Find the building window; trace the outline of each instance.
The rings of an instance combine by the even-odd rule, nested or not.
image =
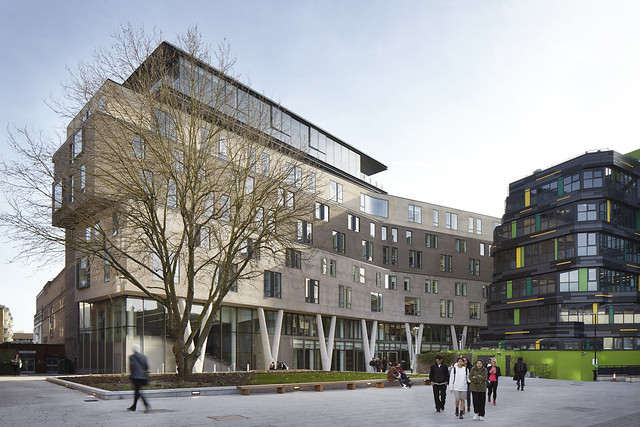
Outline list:
[[[438,294],[439,292],[439,281],[437,280],[433,280],[432,288],[433,294]]]
[[[323,257],[322,259],[321,257],[321,274],[323,275],[327,275],[328,271],[328,265],[327,258]]]
[[[330,200],[331,200],[338,203],[342,203],[343,201],[343,185],[334,181],[330,181]]]
[[[559,288],[560,292],[577,292],[579,289],[579,270],[571,270],[573,271],[564,272],[560,273],[559,280],[560,278]]]
[[[597,188],[602,187],[603,181],[602,179],[603,175],[602,170],[592,170],[590,171],[583,171],[583,186],[586,190],[586,188]]]
[[[336,277],[337,262],[333,259],[330,259],[329,262],[329,268],[330,276],[332,277]]]
[[[336,252],[345,253],[345,234],[340,232],[334,231],[332,233],[332,238],[333,250]]]
[[[317,177],[315,173],[309,171],[308,176],[308,184],[309,192],[313,194],[315,194],[317,189]]]
[[[405,297],[405,315],[420,316],[421,314],[421,298],[417,297]]]
[[[472,319],[480,319],[480,303],[478,302],[469,302],[469,318]]]
[[[344,295],[345,291],[344,290],[345,286],[343,285],[339,285],[338,288],[338,307],[344,308]]]
[[[83,193],[85,192],[86,182],[86,167],[85,165],[81,165],[80,170],[80,192]]]
[[[387,282],[385,288],[391,290],[397,290],[397,276],[391,275],[387,275]]]
[[[447,316],[448,318],[452,318],[454,313],[454,301],[452,300],[447,300]]]
[[[487,287],[486,285],[482,287],[482,295],[484,299],[488,298],[488,285]]]
[[[392,247],[391,250],[391,261],[392,265],[398,265],[398,248]]]
[[[408,207],[408,221],[412,223],[416,223],[421,224],[421,208],[422,207],[409,204]]]
[[[476,218],[476,234],[481,234],[482,232],[482,219],[478,218]]]
[[[74,202],[75,198],[75,193],[74,195],[75,189],[75,180],[73,175],[72,174],[69,178],[69,202],[72,203]]]
[[[86,288],[90,286],[90,274],[89,257],[85,256],[80,258],[76,261],[76,287],[79,289]]]
[[[397,243],[398,241],[398,229],[394,228],[392,228],[391,231],[391,239],[393,243]]]
[[[374,247],[373,243],[365,240],[362,240],[362,255],[363,259],[369,261],[373,261],[374,255]]]
[[[105,283],[108,282],[110,282],[111,272],[110,263],[108,259],[105,259],[104,261],[103,272],[103,278]]]
[[[281,298],[281,273],[277,272],[269,271],[264,271],[264,298]]]
[[[451,272],[452,270],[452,256],[448,255],[441,254],[440,257],[440,271],[445,272]]]
[[[374,222],[370,223],[370,237],[375,238],[376,234],[376,226]]]
[[[269,174],[270,170],[270,158],[269,154],[265,153],[261,153],[261,173],[265,176]]]
[[[377,216],[387,218],[388,216],[388,202],[387,200],[375,198],[361,193],[360,198],[360,211]]]
[[[406,230],[406,241],[408,245],[411,245],[412,243],[412,231],[408,230]]]
[[[577,233],[577,247],[578,245],[577,254],[579,256],[588,256],[597,255],[597,250],[596,233]]]
[[[323,204],[316,201],[315,206],[315,218],[322,221],[327,222],[329,221],[329,206]]]
[[[387,227],[385,226],[381,226],[381,232],[380,236],[381,240],[386,241],[387,239]]]
[[[228,142],[226,137],[222,136],[218,139],[217,147],[218,151],[218,157],[222,160],[227,160],[228,156]]]
[[[429,279],[425,279],[424,284],[424,289],[425,293],[431,293],[431,280]]]
[[[352,303],[352,288],[349,286],[345,286],[345,306],[347,309],[351,309]]]
[[[422,252],[420,251],[410,250],[409,253],[409,267],[414,268],[422,268]]]
[[[597,215],[598,211],[597,208],[597,204],[593,203],[581,203],[577,205],[577,220],[581,222],[584,221],[593,221],[597,220]]]
[[[372,292],[370,293],[371,299],[371,311],[374,312],[382,312],[383,310],[383,297],[382,293],[376,293]]]
[[[365,270],[363,267],[353,266],[353,280],[354,282],[365,283]]]
[[[254,178],[250,176],[246,178],[245,185],[245,194],[249,194],[253,193],[254,187]]]
[[[197,237],[196,246],[201,248],[208,249],[210,248],[210,231],[208,227],[202,226],[200,229]]]
[[[383,253],[382,251],[383,259],[383,264],[387,265],[389,264],[390,254],[390,250],[389,246],[383,246]]]
[[[354,215],[348,214],[348,223],[347,225],[348,229],[357,232],[361,231],[360,230],[360,218]]]
[[[75,158],[81,153],[83,148],[82,129],[79,129],[73,136],[70,146],[70,164],[72,164]]]
[[[564,188],[564,193],[568,193],[579,190],[580,188],[580,174],[578,173],[573,175],[567,176],[563,178]]]
[[[466,296],[467,294],[467,285],[466,283],[456,282],[455,285],[455,295],[458,296]]]
[[[457,230],[458,228],[458,215],[454,213],[445,212],[445,227],[446,229]]]
[[[410,291],[410,277],[404,277],[404,291]]]
[[[432,222],[433,226],[439,226],[439,211],[435,209],[433,211],[433,220]]]
[[[288,174],[287,175],[286,182],[287,184],[295,187],[300,188],[302,184],[302,168],[299,166],[295,166],[289,163],[287,165]]]
[[[381,287],[382,279],[382,273],[380,272],[376,272],[376,287]]]
[[[467,251],[467,241],[462,239],[455,239],[455,251],[459,253],[466,253]]]
[[[485,254],[485,245],[484,243],[480,243],[480,256],[484,256]]]
[[[301,269],[301,252],[297,250],[291,248],[287,248],[286,251],[286,258],[285,262],[286,266],[292,268]]]
[[[305,288],[305,302],[310,303],[319,304],[319,281],[317,280],[307,278]]]
[[[472,275],[476,275],[476,276],[480,275],[480,260],[474,259],[469,259],[469,274]]]
[[[62,207],[63,199],[63,195],[62,184],[58,181],[53,184],[53,209],[56,210],[61,208]]]
[[[469,233],[473,233],[474,231],[474,219],[473,217],[469,217],[468,220],[468,229]]]
[[[312,223],[302,220],[298,220],[297,229],[297,241],[301,243],[312,244],[313,242],[313,227]]]
[[[438,236],[434,234],[425,234],[425,246],[428,248],[437,248],[438,246]]]
[[[167,206],[174,208],[176,208],[178,203],[177,192],[176,184],[174,180],[170,179],[168,182],[167,195]]]
[[[440,302],[440,317],[442,318],[446,318],[447,316],[447,304],[445,299],[441,299]]]

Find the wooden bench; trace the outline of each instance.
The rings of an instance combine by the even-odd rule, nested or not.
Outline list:
[[[248,385],[236,386],[241,391],[241,395],[245,396],[250,395],[250,391],[253,389],[258,389],[275,388],[277,393],[281,394],[286,393],[287,387],[292,388],[300,388],[313,387],[314,391],[320,392],[324,390],[324,385],[346,385],[347,390],[355,390],[358,384],[371,384],[375,383],[376,388],[384,388],[384,382],[387,380],[379,379],[374,379],[370,380],[360,380],[344,381],[322,382],[300,383],[274,384]]]

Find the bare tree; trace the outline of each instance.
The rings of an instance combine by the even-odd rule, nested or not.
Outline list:
[[[63,87],[63,97],[49,104],[63,116],[72,117],[65,142],[53,155],[53,169],[50,163],[50,144],[24,130],[9,138],[19,157],[15,162],[3,162],[5,191],[11,209],[1,213],[2,224],[25,242],[24,253],[33,254],[38,247],[65,246],[68,260],[75,262],[77,287],[88,286],[91,277],[114,272],[126,288],[140,291],[165,307],[179,375],[191,373],[202,351],[216,314],[228,292],[240,283],[261,276],[264,268],[259,265],[284,257],[284,252],[310,240],[316,177],[304,159],[304,134],[291,126],[286,112],[231,78],[233,62],[224,43],[215,54],[217,70],[209,66],[211,55],[195,27],[177,39],[180,49],[126,26],[109,49],[97,50],[91,63],[82,63]],[[195,304],[202,308],[194,326],[189,321]],[[53,227],[42,220],[52,213]]]

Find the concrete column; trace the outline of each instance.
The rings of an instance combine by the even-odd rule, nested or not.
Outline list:
[[[336,317],[332,315],[329,336],[329,341],[328,345],[326,344],[323,324],[322,323],[322,317],[320,314],[316,314],[316,318],[320,351],[322,368],[325,371],[331,371],[331,366],[333,351],[333,347],[335,327],[335,323]]]
[[[366,323],[365,319],[361,319],[361,320],[363,347],[365,362],[365,367],[367,372],[373,372],[373,367],[369,366],[369,363],[372,357],[370,350],[368,337]]]
[[[207,341],[208,341],[208,335],[205,339],[199,356],[195,363],[193,372],[198,373],[203,372]],[[205,324],[208,320],[211,314],[212,310],[212,306],[210,305],[201,323],[200,328],[200,333],[202,333]]]
[[[459,349],[458,342],[454,325],[450,325],[451,335],[452,343],[454,352],[455,351],[459,351]]]
[[[278,312],[273,340],[273,347],[270,343],[264,310],[262,307],[258,307],[258,316],[260,331],[261,341],[263,349],[263,358],[265,369],[269,369],[271,362],[275,363],[277,361],[281,336],[281,332],[283,316],[283,310],[279,310]]]
[[[465,349],[465,345],[467,337],[468,326],[464,326],[461,338],[462,349]]]

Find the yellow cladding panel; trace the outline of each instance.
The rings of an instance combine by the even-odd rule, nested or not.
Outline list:
[[[531,206],[530,205],[530,189],[526,189],[525,192],[525,207]]]

